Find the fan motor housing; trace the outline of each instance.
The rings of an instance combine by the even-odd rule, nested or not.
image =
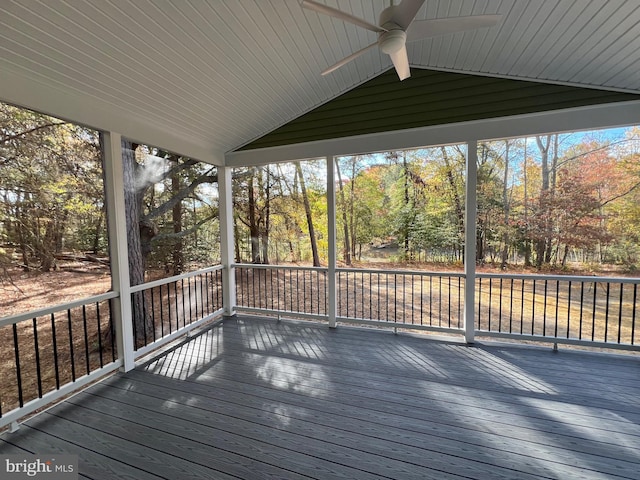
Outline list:
[[[404,48],[406,41],[406,33],[396,25],[394,29],[390,29],[387,31],[380,34],[378,41],[379,47],[382,52],[389,55],[397,52]],[[387,29],[387,26],[383,27]]]

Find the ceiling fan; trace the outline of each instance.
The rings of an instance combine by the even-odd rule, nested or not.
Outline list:
[[[392,5],[381,12],[379,18],[379,26],[371,23],[342,11],[311,0],[302,0],[300,6],[345,21],[377,33],[378,41],[350,55],[321,72],[324,75],[331,73],[376,46],[384,53],[389,55],[398,75],[401,81],[411,76],[406,46],[406,42],[412,42],[435,36],[481,28],[491,27],[499,22],[501,15],[480,15],[424,20],[414,20],[425,0],[402,0],[399,5]]]

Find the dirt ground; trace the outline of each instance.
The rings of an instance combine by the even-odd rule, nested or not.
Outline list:
[[[47,273],[33,272],[25,272],[15,267],[8,271],[11,281],[5,280],[0,283],[0,318],[44,308],[107,292],[111,287],[111,275],[108,267],[92,265],[88,266],[79,264],[65,264],[61,270]]]

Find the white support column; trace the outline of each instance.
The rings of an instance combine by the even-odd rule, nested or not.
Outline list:
[[[218,167],[219,210],[220,222],[221,258],[221,264],[226,268],[223,272],[223,298],[224,314],[228,316],[235,315],[236,295],[235,268],[233,268],[234,260],[234,237],[232,183],[232,168],[228,167]]]
[[[128,255],[123,176],[122,159],[122,141],[120,133],[104,132],[104,169],[106,206],[113,291],[119,292],[119,297],[114,300],[116,306],[112,312],[114,317],[118,355],[122,362],[122,370],[127,371],[132,370],[135,366],[131,299],[129,275]]]
[[[475,323],[476,314],[475,308],[476,250],[476,230],[477,208],[477,140],[467,142],[466,175],[465,198],[465,248],[464,252],[465,260],[464,264],[465,280],[464,309],[464,321],[465,341],[469,344],[474,343]]]
[[[328,308],[329,328],[336,328],[337,306],[337,288],[336,265],[337,258],[336,251],[336,207],[334,157],[326,156],[327,172],[327,200],[328,232],[328,273],[327,277],[328,299]]]

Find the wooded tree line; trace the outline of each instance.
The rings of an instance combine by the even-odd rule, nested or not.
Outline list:
[[[638,235],[640,200],[640,145],[638,128],[627,129],[625,138],[614,140],[581,137],[578,141],[572,134],[557,134],[480,143],[477,164],[477,215],[476,262],[505,265],[518,263],[539,268],[545,265],[565,266],[570,259],[598,263],[620,263],[634,268],[640,257],[640,239]],[[339,185],[338,218],[342,257],[348,263],[361,258],[363,247],[369,247],[369,253],[390,244],[397,260],[420,261],[461,261],[464,252],[465,152],[462,146],[444,146],[414,151],[390,152],[383,155],[346,157],[338,160],[336,167]]]
[[[565,265],[570,259],[636,265],[640,256],[639,224],[640,220],[640,163],[637,128],[628,128],[624,137],[559,134],[481,143],[478,152],[478,186],[477,261],[499,264],[519,263],[541,267],[547,264]],[[100,136],[96,131],[0,103],[0,259],[3,265],[18,265],[24,269],[48,271],[56,268],[57,258],[70,252],[89,258],[107,258],[106,218],[102,176]],[[464,249],[465,146],[451,146],[337,158],[335,163],[337,228],[340,260],[346,264],[380,255],[400,261],[462,261]],[[217,172],[213,166],[151,147],[123,141],[126,212],[128,219],[131,282],[142,283],[150,270],[157,275],[170,275],[219,262],[219,240]],[[238,262],[269,263],[300,262],[319,265],[327,259],[326,173],[324,160],[286,163],[233,169],[235,256]]]
[[[0,259],[5,280],[10,266],[18,266],[25,270],[50,271],[56,269],[60,260],[100,261],[108,264],[108,246],[100,134],[92,130],[47,116],[0,103]],[[134,284],[142,283],[148,270],[160,271],[163,275],[178,274],[189,268],[219,263],[219,236],[216,167],[148,146],[137,145],[123,139],[123,162],[131,280]]]

